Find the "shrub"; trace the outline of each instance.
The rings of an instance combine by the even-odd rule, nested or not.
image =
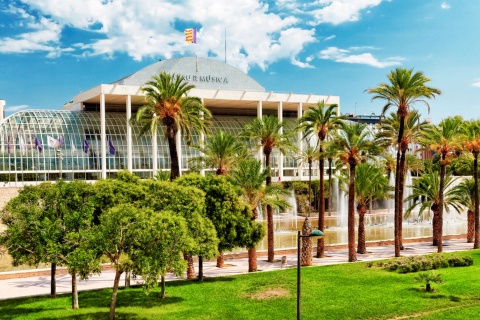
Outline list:
[[[436,269],[451,267],[455,267],[468,266],[473,265],[474,259],[468,256],[464,258],[454,255],[447,257],[440,253],[424,256],[416,256],[404,257],[396,259],[392,259],[386,262],[381,265],[386,270],[393,271],[397,271],[400,273],[407,273],[431,270]]]

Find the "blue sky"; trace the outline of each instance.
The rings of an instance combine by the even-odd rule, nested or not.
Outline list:
[[[416,106],[424,117],[437,122],[448,116],[460,115],[467,119],[480,119],[480,0],[320,0],[314,1],[286,0],[270,1],[248,0],[144,0],[140,1],[100,0],[0,0],[0,99],[6,100],[7,114],[26,109],[59,109],[75,95],[103,83],[110,83],[134,72],[160,59],[198,55],[224,61],[225,28],[227,36],[227,62],[249,74],[269,91],[340,95],[341,113],[380,114],[383,102],[372,102],[365,90],[387,81],[386,74],[396,67],[412,68],[423,73],[432,80],[429,85],[442,90],[442,94],[430,102],[430,115],[424,105]],[[183,34],[184,28],[198,28],[198,45],[187,44]]]

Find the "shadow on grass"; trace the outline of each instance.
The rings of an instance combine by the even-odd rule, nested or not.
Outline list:
[[[109,319],[109,313],[107,309],[105,312],[98,312],[86,313],[75,315],[66,316],[61,318],[62,319],[73,320],[78,320],[93,319],[97,320],[104,319]],[[139,320],[145,320],[148,318],[142,317],[140,317],[136,314],[132,313],[120,312],[116,312],[115,315],[115,319],[120,320],[124,319]],[[45,318],[37,318],[40,320],[55,320],[58,318],[43,317]]]

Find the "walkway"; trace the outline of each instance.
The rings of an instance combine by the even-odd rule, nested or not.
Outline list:
[[[48,274],[49,270],[45,270],[46,275],[20,278],[18,276],[25,276],[26,271],[4,272],[0,272],[0,278],[11,277],[10,279],[0,280],[0,300],[18,297],[23,297],[41,295],[48,295],[50,292],[50,278]],[[214,277],[247,273],[248,269],[248,258],[239,258],[237,259],[225,259],[225,268],[215,268],[216,261],[210,261],[204,262],[204,277]],[[106,270],[99,275],[95,275],[86,281],[78,281],[78,287],[79,291],[112,287],[113,286],[114,270]],[[394,256],[394,249],[392,245],[376,246],[367,247],[368,254],[357,254],[358,261],[369,261],[390,258]],[[316,266],[337,264],[348,262],[348,249],[327,249],[325,252],[326,257],[320,259],[314,258],[312,263]],[[406,243],[402,256],[420,255],[436,252],[437,248],[432,246],[430,242],[419,242],[415,243]],[[472,249],[474,244],[465,242],[465,238],[459,239],[446,240],[443,246],[444,252],[462,251]],[[258,257],[258,268],[260,272],[264,271],[279,270],[282,268],[280,260],[283,254],[279,254],[275,257],[280,261],[273,263],[268,263],[263,255]],[[71,293],[71,277],[68,275],[57,275],[57,293]],[[296,253],[286,254],[287,258],[287,268],[296,267],[297,261]],[[167,281],[179,279],[172,275],[167,275]],[[121,285],[125,281],[121,279]],[[132,285],[136,281],[132,279]]]

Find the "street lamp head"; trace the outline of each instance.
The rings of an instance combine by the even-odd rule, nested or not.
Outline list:
[[[324,233],[320,230],[316,229],[318,230],[313,230],[309,235],[309,237],[319,237],[324,236]]]

